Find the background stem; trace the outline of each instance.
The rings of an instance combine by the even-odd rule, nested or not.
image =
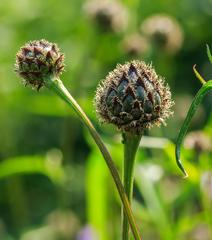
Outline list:
[[[134,135],[127,133],[123,133],[124,145],[124,155],[123,174],[123,180],[125,191],[127,195],[130,204],[131,204],[133,191],[134,173],[135,158],[138,147],[140,142],[141,136],[142,135]],[[129,225],[128,220],[123,208],[122,209],[122,240],[126,240],[130,239],[129,229]]]
[[[135,240],[141,240],[141,238],[135,221],[133,215],[128,199],[123,186],[117,170],[109,153],[102,140],[89,119],[78,104],[65,87],[60,79],[45,79],[45,84],[49,89],[53,91],[58,95],[70,106],[71,106],[88,129],[90,133],[100,150],[104,158],[112,176],[115,183],[122,202],[125,215],[127,218],[131,227],[132,232]]]

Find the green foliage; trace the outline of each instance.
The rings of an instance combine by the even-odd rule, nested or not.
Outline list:
[[[198,106],[201,102],[203,98],[212,88],[212,80],[209,81],[203,85],[195,97],[189,110],[186,118],[184,122],[182,127],[181,127],[179,135],[177,139],[176,148],[176,155],[177,163],[179,167],[183,172],[185,175],[186,177],[187,175],[187,174],[180,160],[180,147],[182,143],[184,137],[190,124],[192,118],[196,111]]]
[[[186,117],[180,130],[176,143],[176,150],[175,152],[176,156],[176,160],[179,167],[185,175],[187,178],[187,173],[184,168],[181,162],[180,157],[180,148],[189,126],[193,116],[195,113],[198,107],[202,101],[204,97],[212,88],[212,80],[209,80],[206,82],[197,71],[194,66],[194,71],[197,77],[202,83],[203,84],[193,100]],[[207,51],[208,57],[211,63],[212,63],[212,57],[211,55],[209,46],[207,44]]]
[[[4,159],[0,164],[0,180],[1,178],[10,177],[11,175],[22,174],[33,174],[37,173],[42,174],[46,176],[56,184],[60,184],[64,183],[65,178],[65,174],[63,168],[62,168],[60,160],[56,159],[57,160],[45,158],[40,156],[22,156],[20,157],[16,157],[8,159]]]

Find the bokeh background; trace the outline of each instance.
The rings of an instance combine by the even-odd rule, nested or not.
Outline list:
[[[140,230],[145,240],[159,239],[164,240],[212,240],[212,234],[212,113],[212,93],[206,95],[192,122],[182,150],[182,158],[190,177],[184,180],[175,163],[174,150],[174,142],[187,111],[195,94],[201,86],[191,68],[196,63],[199,71],[205,79],[212,79],[212,68],[206,54],[206,42],[212,49],[212,0],[159,0],[145,1],[134,0],[112,1],[54,0],[0,0],[0,240],[7,240],[111,240],[120,239],[120,201],[106,165],[93,141],[75,115],[61,100],[46,89],[41,89],[39,93],[23,86],[20,79],[13,71],[16,51],[27,41],[44,38],[59,45],[66,58],[66,70],[62,76],[64,83],[92,120],[105,141],[121,174],[122,157],[122,147],[120,134],[111,126],[100,126],[96,117],[93,102],[96,86],[117,63],[123,63],[132,59],[140,59],[153,64],[159,74],[165,77],[170,86],[175,102],[174,115],[168,122],[167,127],[155,128],[145,133],[137,157],[135,172],[135,186],[133,208]]]

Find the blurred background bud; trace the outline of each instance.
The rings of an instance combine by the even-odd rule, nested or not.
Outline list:
[[[133,33],[135,34],[128,35],[123,39],[121,43],[121,47],[124,53],[128,55],[133,57],[145,55],[149,50],[150,47],[148,42],[146,38],[142,36],[138,33]]]
[[[75,214],[71,211],[66,209],[67,210],[57,210],[48,215],[46,222],[53,228],[56,233],[56,234],[59,238],[60,239],[66,239],[64,240],[74,239],[77,233],[77,232],[80,228],[80,224],[79,220]]]
[[[193,100],[193,98],[191,95],[187,94],[178,94],[180,95],[176,95],[174,100],[175,100],[174,110],[175,114],[175,118],[173,119],[172,120],[178,125],[182,124],[186,116],[190,106]],[[192,129],[194,127],[196,128],[202,125],[204,122],[206,118],[206,114],[205,110],[202,105],[201,103],[192,119],[191,125]]]
[[[80,228],[80,224],[79,220],[75,214],[71,211],[66,209],[67,210],[56,210],[52,212],[46,217],[46,221],[44,225],[41,227],[36,228],[28,231],[22,235],[21,240],[38,240],[36,239],[43,240],[69,240],[76,239],[77,232],[78,232]]]
[[[126,27],[128,22],[128,14],[126,8],[117,0],[100,0],[102,1],[94,0],[87,0],[87,1],[84,6],[84,9],[87,15],[92,19],[99,25],[102,30],[109,31],[119,32],[123,31]]]
[[[193,149],[198,153],[206,151],[212,151],[212,138],[207,135],[202,131],[195,131],[188,133],[185,138],[184,145],[186,148]]]
[[[141,30],[143,34],[145,34],[156,47],[161,48],[166,51],[166,52],[171,54],[176,52],[181,48],[183,41],[183,33],[181,27],[177,21],[177,20],[170,16],[163,14],[157,14],[149,17],[144,20],[141,25]]]
[[[200,181],[200,187],[202,192],[203,192],[206,198],[207,195],[207,198],[210,202],[212,205],[212,171],[206,171],[202,173]]]
[[[89,226],[85,226],[85,227],[81,229],[81,230],[78,234],[76,240],[99,240],[99,239],[96,234],[94,230]]]
[[[189,240],[211,240],[211,232],[210,227],[209,225],[204,223],[199,223],[201,224],[196,225],[194,229],[186,235],[186,239]]]

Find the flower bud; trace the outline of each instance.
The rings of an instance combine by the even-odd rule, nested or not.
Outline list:
[[[172,17],[164,14],[157,14],[149,17],[143,21],[141,25],[141,29],[142,33],[148,37],[151,42],[152,42],[161,49],[161,48],[167,52],[168,53],[172,54],[176,52],[181,48],[183,40],[183,34],[182,29],[178,22]]]
[[[197,152],[195,153],[200,153],[206,151],[212,152],[212,138],[207,135],[204,132],[200,131],[194,131],[189,133],[188,133],[186,137],[185,136],[184,146],[188,148],[189,149],[193,149]]]
[[[126,36],[121,43],[122,50],[123,50],[125,54],[132,56],[144,55],[145,54],[149,51],[150,46],[146,38],[137,33],[135,33]]]
[[[97,88],[95,99],[96,110],[101,122],[113,123],[124,132],[132,132],[138,134],[142,133],[144,129],[151,128],[154,124],[159,125],[167,119],[171,113],[170,108],[173,104],[169,88],[159,76],[155,72],[151,65],[147,65],[141,61],[134,61],[121,65],[117,65],[116,69],[109,73],[106,78]]]
[[[45,82],[45,78],[50,77],[57,78],[62,72],[64,68],[64,55],[60,53],[58,48],[56,44],[47,41],[42,39],[43,40],[38,40],[32,41],[28,43],[20,49],[16,56],[15,71],[23,78],[26,85],[30,85],[38,90],[43,86]]]
[[[96,0],[87,0],[87,1],[84,6],[85,12],[88,16],[96,22],[102,30],[117,32],[123,31],[126,27],[128,20],[128,15],[126,10],[119,0],[100,0],[102,1]]]

